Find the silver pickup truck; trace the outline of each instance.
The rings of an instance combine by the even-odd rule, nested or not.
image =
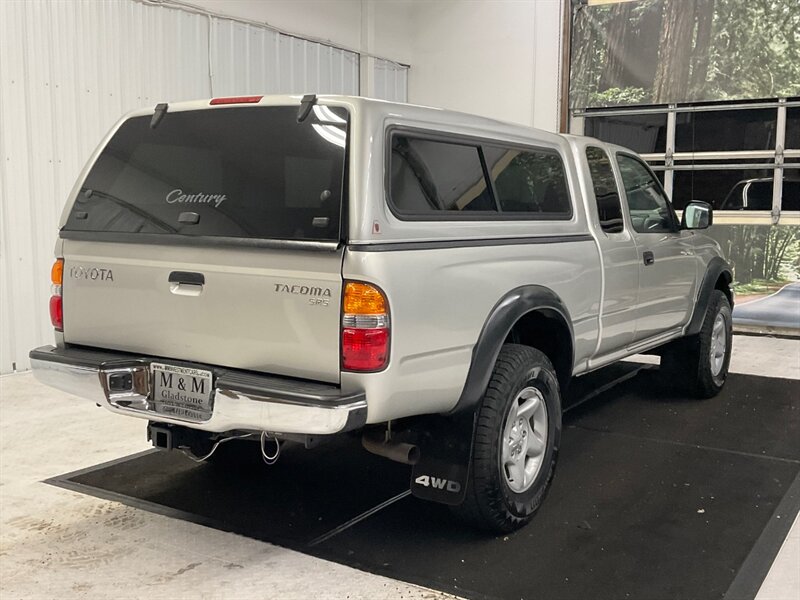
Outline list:
[[[334,434],[359,432],[366,450],[412,465],[411,489],[415,496],[451,505],[456,513],[488,531],[510,531],[528,523],[546,495],[559,451],[563,392],[574,378],[639,352],[661,354],[663,371],[697,397],[715,396],[725,382],[731,350],[731,272],[717,244],[700,231],[713,223],[709,204],[690,202],[679,220],[653,171],[630,150],[588,138],[550,133],[454,112],[352,97],[307,95],[224,98],[159,106],[127,115],[108,134],[79,177],[60,222],[50,310],[57,343],[31,351],[32,369],[40,381],[94,402],[115,413],[146,420],[149,440],[157,447],[211,460],[222,443],[249,439],[267,462],[276,461],[284,442],[321,446]]]

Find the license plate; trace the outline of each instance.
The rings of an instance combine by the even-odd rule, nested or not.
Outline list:
[[[177,366],[154,362],[150,364],[153,386],[152,404],[156,412],[176,418],[195,421],[204,421],[210,418],[213,410],[212,383],[212,375],[211,371],[186,367]]]

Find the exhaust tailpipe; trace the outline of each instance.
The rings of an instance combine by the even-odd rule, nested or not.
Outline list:
[[[376,436],[365,433],[362,438],[362,444],[365,449],[372,453],[397,462],[410,465],[414,465],[420,460],[420,452],[419,447],[413,444],[383,440]]]

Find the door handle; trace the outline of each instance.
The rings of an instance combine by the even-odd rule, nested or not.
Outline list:
[[[651,251],[645,251],[643,254],[644,265],[647,266],[654,264],[655,260],[654,253]]]
[[[174,271],[170,273],[168,280],[171,293],[178,295],[191,296],[198,296],[202,292],[205,281],[204,275],[201,273],[192,272]]]

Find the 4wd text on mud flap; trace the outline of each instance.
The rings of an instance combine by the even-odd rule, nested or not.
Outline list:
[[[459,482],[426,475],[422,475],[415,478],[415,483],[422,486],[445,490],[454,493],[459,493],[461,490],[461,485]]]

